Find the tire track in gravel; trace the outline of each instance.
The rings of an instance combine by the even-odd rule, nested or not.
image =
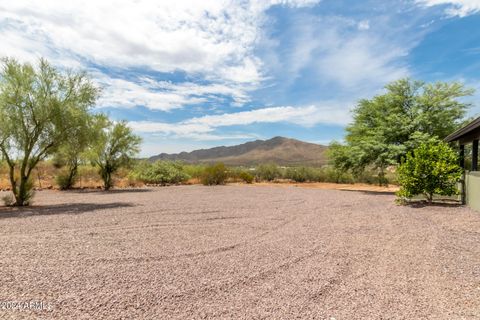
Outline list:
[[[317,290],[306,299],[304,305],[301,310],[303,311],[309,308],[309,306],[312,302],[317,303],[321,302],[328,298],[339,286],[347,281],[347,276],[352,273],[352,266],[351,259],[345,256],[341,258],[345,260],[340,264],[340,267],[334,276],[328,278],[326,282]]]
[[[222,253],[233,250],[240,247],[247,245],[253,241],[257,241],[267,236],[271,233],[278,230],[287,225],[291,223],[297,219],[292,219],[279,224],[275,227],[256,236],[252,237],[240,242],[225,246],[210,249],[197,252],[192,252],[186,253],[170,256],[154,256],[111,258],[100,259],[90,258],[85,258],[84,261],[107,263],[112,263],[116,264],[121,262],[126,263],[152,262],[159,261],[167,261],[174,260],[180,258],[190,258],[203,257],[208,255]]]
[[[229,291],[243,287],[249,287],[253,286],[259,282],[271,278],[280,273],[288,270],[303,262],[308,260],[319,254],[324,246],[322,245],[318,245],[311,249],[309,253],[303,255],[289,260],[284,261],[278,265],[259,272],[251,276],[244,277],[235,281],[225,281],[219,284],[189,289],[177,294],[172,294],[159,297],[159,300],[164,302],[172,300],[183,300],[195,297],[197,299],[219,294],[224,294]]]
[[[384,315],[392,313],[392,308],[409,301],[410,308],[414,308],[425,300],[438,301],[444,293],[438,287],[437,271],[433,265],[424,261],[435,261],[434,251],[438,238],[439,229],[431,219],[420,214],[406,216],[402,214],[395,216],[386,213],[382,213],[375,216],[376,227],[382,231],[368,242],[368,252],[377,253],[368,259],[364,259],[353,267],[356,271],[352,278],[345,280],[350,283],[350,287],[368,292],[377,302],[368,306],[368,315]],[[426,236],[413,233],[408,229],[408,225],[414,223],[416,230],[423,230]],[[416,276],[425,274],[433,276],[434,281],[427,281]],[[430,310],[426,310],[424,305],[422,311],[415,310],[417,317],[421,314],[428,315]],[[411,309],[406,308],[397,310],[405,315],[415,312]],[[359,318],[367,313],[364,308],[359,311]],[[406,291],[406,283],[411,283],[410,288]],[[355,278],[358,274],[361,277]],[[419,259],[422,255],[424,259]]]
[[[198,223],[191,222],[189,223],[158,223],[154,224],[150,223],[146,224],[128,225],[119,225],[119,222],[112,225],[102,226],[87,226],[88,230],[85,230],[85,226],[72,228],[64,228],[50,229],[34,232],[28,233],[30,234],[54,233],[59,234],[76,233],[80,232],[84,234],[91,233],[97,231],[96,234],[100,231],[120,231],[131,230],[154,227],[166,227],[188,225],[198,225]],[[200,214],[216,213],[220,213],[225,212],[220,210],[210,210],[206,211],[194,212],[186,214],[182,213],[172,214],[163,214],[162,217],[169,216],[178,216]],[[131,212],[134,214],[144,214],[159,213],[157,208],[156,210],[151,210],[139,212]],[[0,235],[0,237],[4,236],[25,235],[20,231],[18,232],[13,232],[6,235]],[[206,219],[191,219],[188,221],[202,221]],[[168,211],[175,211],[172,209]]]
[[[85,231],[85,227],[71,228],[61,228],[38,231],[37,232],[33,231],[29,234],[40,234],[48,232],[57,233],[68,233],[81,231],[85,233],[90,233],[98,231],[123,231],[132,229],[132,230],[144,228],[157,227],[166,227],[188,225],[197,225],[197,223],[194,222],[190,223],[177,223],[179,224],[169,223],[145,224],[129,226],[119,226],[115,225],[107,226],[88,226],[88,232]],[[194,211],[184,210],[180,213],[165,214],[165,212],[171,211],[172,212],[178,212],[178,209],[174,208],[167,208],[163,209],[156,209],[134,212],[128,212],[137,215],[149,215],[153,213],[159,214],[163,217],[168,216],[182,216],[197,215],[215,213],[225,213],[225,210],[208,210]],[[294,207],[305,203],[307,200],[297,199],[280,199],[278,200],[273,200],[270,202],[279,203],[288,203]],[[20,232],[12,232],[7,235],[0,234],[0,238],[4,236],[24,235],[24,232],[18,231]],[[87,213],[90,214],[101,212],[106,212],[109,210],[101,209],[97,209]],[[237,206],[236,210],[251,210],[254,206],[239,208]],[[198,219],[189,221],[200,221],[205,219]],[[31,217],[35,217],[34,213]],[[42,217],[42,215],[38,215],[38,217]],[[63,214],[69,214],[68,212]]]
[[[164,261],[168,261],[180,258],[190,258],[201,257],[213,254],[217,254],[232,250],[247,245],[253,241],[257,241],[277,231],[298,219],[294,216],[293,218],[287,220],[280,218],[284,221],[255,236],[249,238],[243,241],[229,245],[213,248],[209,250],[204,250],[197,252],[191,252],[170,256],[154,256],[132,257],[110,258],[99,259],[97,258],[84,258],[85,263],[97,263],[132,263]],[[186,226],[211,225],[211,223],[206,223],[202,224],[197,222],[193,223],[167,224],[145,224],[133,226],[123,227],[122,226],[116,227],[111,226],[107,227],[103,227],[89,228],[86,230],[79,228],[74,231],[73,229],[63,230],[59,233],[71,233],[82,229],[82,234],[87,235],[92,233],[97,233],[96,235],[103,231],[120,231],[146,229],[144,228],[153,229],[157,227],[165,227]],[[209,214],[213,212],[217,213],[223,211],[217,210],[212,211],[208,211]],[[61,260],[64,261],[75,261],[74,259],[70,260]],[[203,219],[198,219],[196,221],[200,221]],[[149,212],[156,212],[153,210]],[[247,225],[241,225],[247,227]]]
[[[160,189],[148,194],[116,194],[94,198],[88,194],[73,195],[67,199],[58,199],[60,193],[42,192],[37,195],[40,203],[45,204],[117,201],[130,201],[137,205],[133,208],[114,208],[89,214],[0,219],[5,250],[0,269],[5,276],[0,283],[0,290],[4,296],[19,299],[41,298],[48,302],[59,303],[51,316],[59,319],[196,319],[204,317],[222,319],[328,319],[333,316],[341,319],[480,319],[480,258],[479,215],[465,207],[449,208],[438,207],[412,208],[392,205],[393,197],[351,192],[289,188],[265,188],[260,196],[255,188],[241,187],[206,188],[199,186]],[[31,319],[49,315],[26,311],[19,313],[0,312],[0,318]],[[131,260],[114,260],[103,263],[98,260],[124,256]],[[170,224],[160,229],[148,230],[149,225]],[[238,215],[253,219],[218,219]],[[177,222],[193,222],[193,226],[170,225]],[[164,259],[168,254],[171,260],[165,263],[152,260]],[[85,239],[85,232],[100,234]],[[127,234],[125,227],[134,229]],[[195,254],[183,257],[177,254]]]

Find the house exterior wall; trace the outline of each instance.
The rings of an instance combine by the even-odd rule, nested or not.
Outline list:
[[[477,172],[467,172],[465,176],[466,198],[466,204],[475,210],[480,211],[480,172],[476,171]]]

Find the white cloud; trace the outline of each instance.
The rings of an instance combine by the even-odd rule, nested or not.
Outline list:
[[[358,29],[361,30],[366,30],[370,29],[370,24],[369,20],[363,20],[358,23]]]
[[[0,22],[8,26],[8,33],[13,33],[23,40],[18,49],[29,55],[50,55],[56,51],[73,52],[80,57],[104,66],[125,67],[145,67],[162,72],[170,72],[178,70],[221,78],[228,81],[249,82],[259,82],[262,78],[260,61],[253,55],[253,49],[263,22],[264,11],[274,4],[297,6],[309,5],[319,1],[264,1],[190,0],[168,1],[140,0],[136,1],[116,0],[91,1],[19,0],[19,1],[0,1]],[[34,46],[30,45],[29,41],[41,36],[43,45],[39,42]],[[2,54],[11,53],[0,49]]]
[[[23,61],[32,61],[42,57],[49,58],[56,66],[73,67],[89,67],[93,65],[117,69],[148,69],[156,72],[169,73],[178,71],[207,85],[197,85],[188,82],[177,86],[161,83],[162,88],[153,87],[148,81],[132,81],[128,79],[110,78],[100,72],[95,72],[98,81],[107,86],[100,105],[109,105],[130,107],[142,104],[152,109],[167,110],[210,100],[214,94],[230,96],[237,106],[249,101],[248,92],[260,84],[265,77],[262,61],[256,56],[254,50],[262,35],[261,30],[266,20],[265,11],[275,5],[298,7],[314,5],[321,0],[248,0],[244,1],[224,0],[189,0],[167,1],[145,0],[104,0],[94,1],[20,0],[14,1],[0,0],[0,36],[2,40],[0,56],[13,56]]]
[[[242,126],[257,123],[275,123],[282,122],[291,123],[307,127],[315,125],[319,123],[333,123],[343,125],[349,122],[350,117],[344,108],[340,108],[334,104],[330,104],[326,103],[325,105],[314,105],[302,107],[283,106],[258,109],[233,113],[227,113],[219,115],[210,115],[189,119],[176,123],[170,123],[146,121],[134,121],[130,122],[130,126],[137,132],[142,133],[154,133],[166,136],[182,137],[186,137],[194,139],[202,139],[210,137],[219,137],[214,134],[217,128],[233,126]]]
[[[231,97],[236,104],[242,104],[250,100],[245,92],[249,88],[246,86],[229,86],[225,84],[214,83],[210,84],[198,84],[191,82],[174,83],[166,81],[157,81],[151,78],[145,77],[141,78],[136,81],[108,77],[103,74],[97,73],[95,77],[97,81],[103,89],[102,95],[98,103],[98,107],[123,107],[130,108],[138,106],[144,106],[150,109],[155,110],[169,111],[187,105],[191,105],[203,103],[209,100],[220,100],[224,97]]]
[[[306,74],[310,81],[320,88],[328,87],[338,91],[338,95],[346,94],[357,99],[361,96],[372,94],[389,82],[410,75],[407,64],[403,59],[418,42],[424,32],[416,32],[414,36],[406,35],[405,26],[397,27],[389,25],[388,21],[363,20],[359,21],[343,17],[329,16],[318,17],[306,14],[301,14],[291,19],[295,21],[287,37],[281,41],[271,42],[268,54],[276,58],[269,58],[271,70],[280,70],[275,76],[285,79],[279,85],[287,87]],[[283,47],[289,47],[284,55]],[[393,39],[390,34],[397,34]]]
[[[108,106],[113,107],[129,107],[144,106],[150,109],[168,111],[175,108],[178,108],[184,105],[199,103],[204,102],[204,98],[197,97],[187,94],[183,94],[173,91],[155,91],[148,85],[135,83],[127,80],[119,79],[106,78],[100,81],[104,89],[98,104],[100,107],[104,107]]]
[[[447,9],[446,8],[446,13],[451,16],[456,16],[463,17],[480,12],[480,0],[417,0],[417,3],[427,6],[445,5],[449,5]]]
[[[321,49],[323,53],[317,64],[321,75],[327,79],[335,81],[344,87],[350,88],[355,87],[362,87],[366,84],[373,87],[377,87],[394,80],[407,76],[409,72],[407,68],[398,64],[399,59],[407,54],[405,49],[399,47],[394,44],[380,40],[373,35],[367,35],[357,34],[343,37],[338,34],[333,34],[327,45],[322,45]]]

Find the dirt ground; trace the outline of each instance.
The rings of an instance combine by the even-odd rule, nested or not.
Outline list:
[[[399,186],[395,185],[384,186],[380,186],[371,184],[360,183],[350,184],[334,183],[322,182],[305,182],[301,183],[291,182],[256,182],[250,186],[286,187],[298,187],[303,188],[326,189],[336,190],[355,191],[369,191],[383,193],[394,193],[399,190]]]
[[[314,188],[230,185],[217,187],[185,186],[134,190],[65,192],[45,191],[37,193],[34,207],[23,209],[0,208],[0,238],[2,249],[0,255],[0,319],[326,319],[480,319],[480,213],[456,205],[422,206],[397,206],[392,194]]]

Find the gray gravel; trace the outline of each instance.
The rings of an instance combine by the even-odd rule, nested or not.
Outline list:
[[[0,208],[1,253],[0,258],[0,301],[6,309],[0,309],[0,319],[197,319],[204,318],[227,319],[480,319],[480,214],[464,207],[450,206],[407,207],[394,205],[394,195],[361,192],[283,187],[225,186],[218,187],[180,186],[135,191],[93,192],[69,192],[45,191],[37,193],[34,207],[20,210]],[[9,301],[21,302],[40,301],[45,309],[12,310]]]

